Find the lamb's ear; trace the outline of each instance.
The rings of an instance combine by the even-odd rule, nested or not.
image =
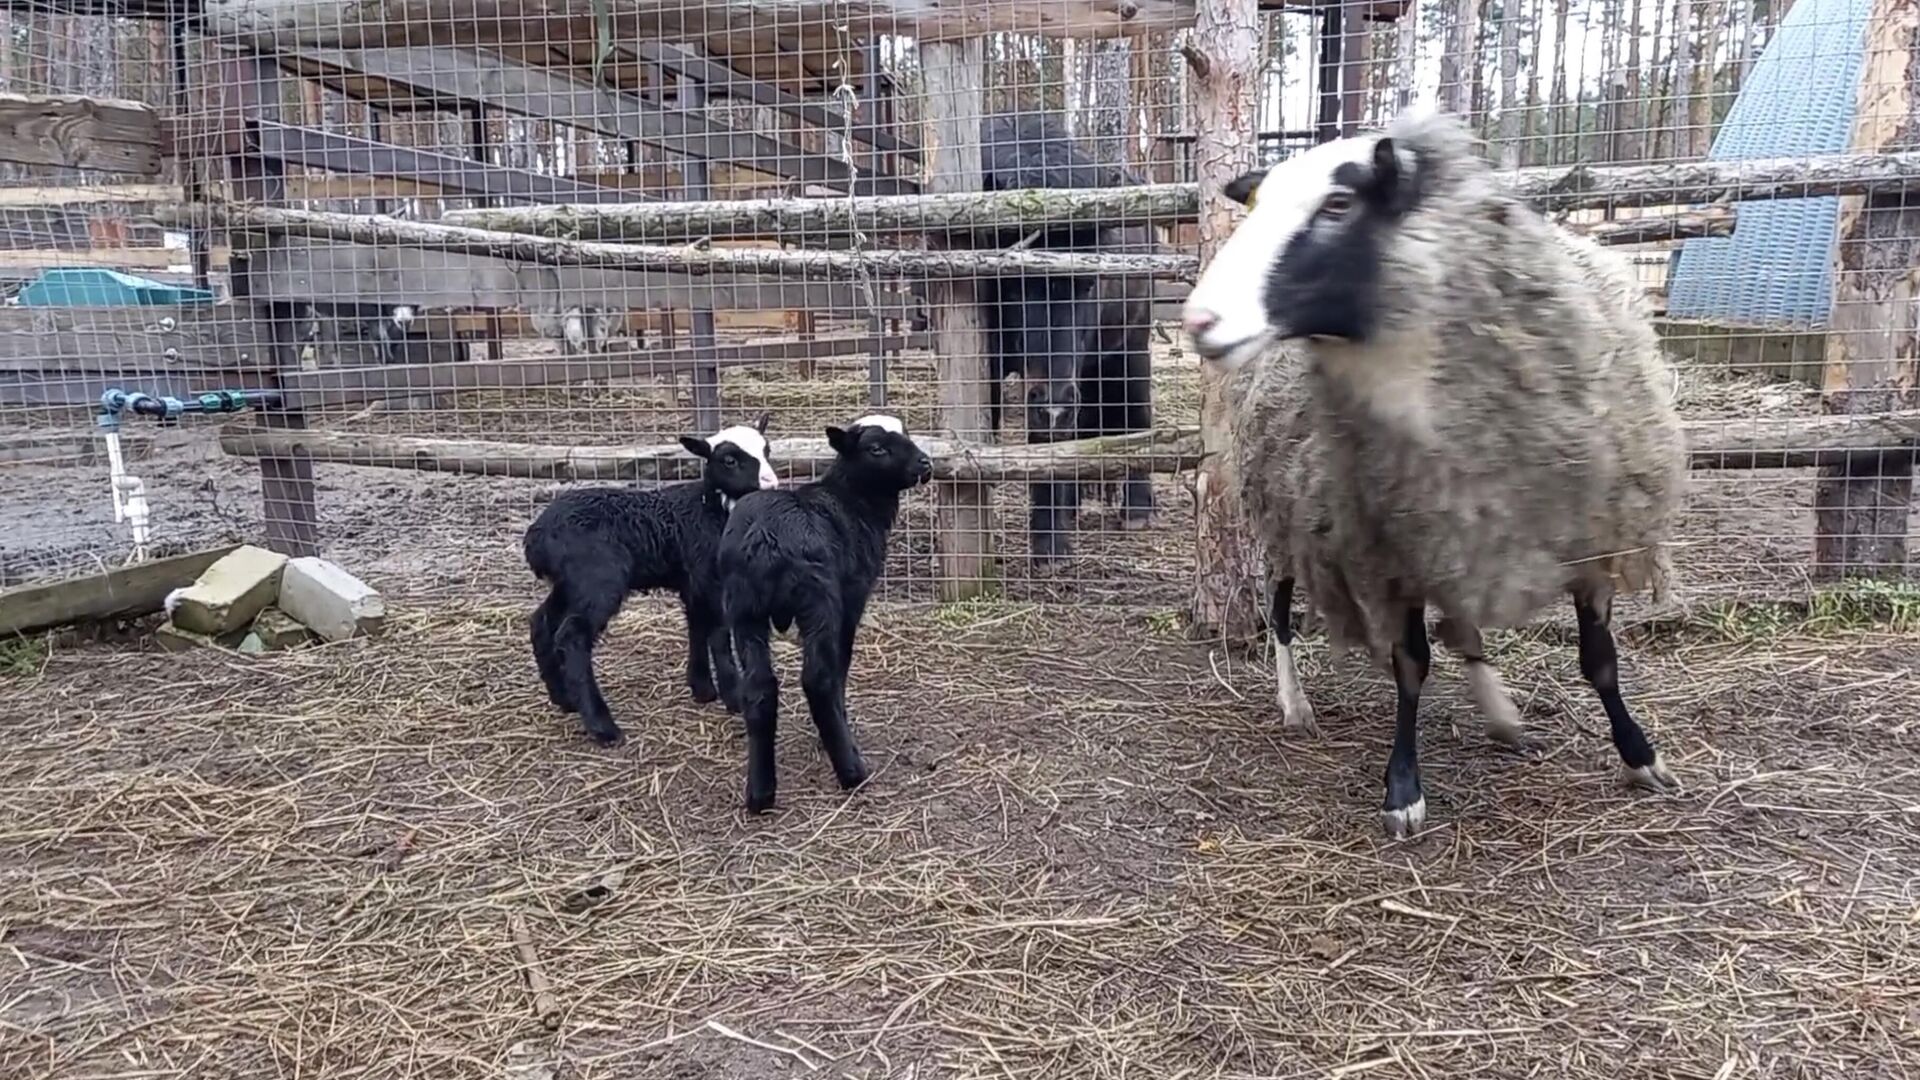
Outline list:
[[[1415,201],[1417,185],[1409,167],[1410,163],[1403,158],[1394,139],[1383,135],[1374,144],[1371,163],[1373,172],[1367,183],[1377,204],[1396,214],[1402,214],[1411,209]]]
[[[771,417],[770,411],[763,411],[756,420],[754,424],[755,429],[763,435],[766,433]]]
[[[1251,209],[1255,192],[1267,174],[1266,169],[1257,169],[1241,175],[1228,182],[1222,189],[1222,194],[1227,198]]]
[[[853,445],[849,432],[836,426],[827,426],[825,431],[830,447],[837,453],[844,453],[851,449]]]
[[[706,439],[697,437],[682,435],[680,441],[683,447],[696,456],[704,459],[710,457],[712,450]]]

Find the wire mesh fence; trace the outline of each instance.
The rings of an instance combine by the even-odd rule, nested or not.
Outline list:
[[[156,552],[245,537],[329,551],[399,590],[458,591],[519,576],[517,536],[558,485],[690,476],[674,439],[769,412],[796,479],[822,465],[821,428],[879,409],[897,414],[955,464],[904,509],[883,592],[894,599],[1008,598],[1179,606],[1193,589],[1199,375],[1176,321],[1194,262],[1193,161],[1216,119],[1196,114],[1191,11],[1178,3],[985,5],[965,24],[824,3],[782,19],[648,2],[580,4],[539,19],[506,5],[393,7],[379,24],[360,7],[293,0],[210,5],[188,18],[12,11],[0,80],[14,94],[85,93],[126,107],[44,106],[6,167],[9,352],[0,409],[11,435],[3,580],[13,583],[124,562],[133,540],[116,511],[95,422],[106,389],[178,396],[245,388],[278,396],[241,416],[122,424]],[[1702,0],[1379,2],[1260,9],[1252,163],[1384,122],[1414,98],[1434,98],[1475,125],[1489,153],[1571,228],[1621,246],[1640,268],[1679,374],[1678,394],[1702,452],[1740,450],[1697,473],[1678,549],[1688,578],[1710,590],[1764,593],[1837,571],[1909,572],[1914,329],[1905,276],[1916,231],[1897,195],[1864,196],[1859,181],[1909,150],[1911,88],[1879,58],[1897,43],[1869,24],[1867,0],[1738,5]],[[970,204],[963,193],[1072,188],[1062,199]],[[1821,422],[1834,413],[1882,418],[1878,427]],[[1142,191],[1088,203],[1094,189]]]

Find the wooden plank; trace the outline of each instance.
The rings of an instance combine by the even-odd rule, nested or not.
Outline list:
[[[250,304],[224,304],[175,307],[0,307],[0,370],[88,371],[123,374],[136,380],[142,373],[191,369],[272,369],[271,336],[264,333]]]
[[[640,142],[704,160],[726,162],[799,181],[845,188],[851,175],[843,162],[757,134],[735,130],[687,110],[666,108],[635,95],[606,90],[552,71],[519,64],[501,55],[476,49],[413,48],[317,51],[303,54],[303,60],[377,76],[443,100],[443,107],[480,105],[534,118],[554,120],[616,138]],[[881,178],[857,186],[864,192],[899,193],[912,189],[902,182]]]
[[[866,312],[865,298],[846,282],[785,280],[768,276],[722,273],[693,277],[682,273],[622,271],[576,266],[543,266],[485,257],[399,247],[314,241],[250,252],[257,297],[270,300],[488,308],[540,308],[572,302],[615,309],[709,306],[715,309],[810,308],[823,312]]]
[[[617,190],[602,188],[570,179],[473,161],[468,158],[387,144],[363,138],[260,119],[252,133],[261,158],[339,173],[381,176],[431,183],[447,194],[496,196],[541,203],[581,202],[619,202],[631,197]]]
[[[770,84],[750,77],[728,65],[696,54],[682,46],[653,42],[642,42],[632,48],[638,57],[699,81],[734,98],[744,97],[756,103],[837,134],[849,129],[848,117],[838,109],[806,100]],[[870,126],[853,125],[852,129],[857,140],[879,149],[901,153],[918,160],[921,152],[917,146],[890,133]]]
[[[385,398],[457,391],[517,389],[612,379],[639,378],[686,373],[700,365],[718,366],[781,363],[860,354],[875,347],[900,348],[926,342],[922,336],[879,338],[864,334],[820,337],[809,340],[762,341],[702,348],[696,346],[606,353],[595,357],[415,365],[395,365],[289,374],[281,379],[289,407],[306,408],[346,405]]]
[[[218,559],[239,547],[236,543],[184,554],[154,559],[100,573],[45,583],[31,583],[0,592],[0,636],[116,617],[139,616],[161,611],[169,592],[190,584]]]
[[[34,95],[0,92],[0,161],[142,175],[157,175],[161,167],[161,129],[159,113],[139,102],[76,95]]]
[[[181,186],[168,184],[102,184],[81,186],[52,186],[0,187],[0,207],[4,209],[174,202],[184,198]]]
[[[100,266],[123,269],[164,269],[183,268],[190,265],[191,253],[186,249],[123,247],[71,250],[0,249],[0,270],[34,270],[45,268]]]
[[[316,201],[341,201],[367,199],[437,198],[449,195],[438,183],[379,176],[332,175],[304,175],[286,178],[286,197],[289,202]]]
[[[927,42],[962,40],[1002,32],[1077,38],[1128,36],[1183,29],[1194,22],[1193,0],[1036,0],[1032,2],[954,3],[949,0],[730,0],[700,4],[677,0],[611,0],[605,6],[617,40],[682,40],[762,26],[844,26],[852,39],[863,40],[877,34],[896,34]],[[205,0],[206,28],[216,41],[247,44],[260,51],[408,44],[433,40],[533,42],[593,39],[594,2],[586,0],[387,0],[371,18],[362,0]],[[586,33],[555,33],[555,22],[581,27]]]

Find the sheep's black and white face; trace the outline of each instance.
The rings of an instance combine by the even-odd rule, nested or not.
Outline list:
[[[1389,137],[1371,133],[1325,143],[1269,169],[1249,173],[1227,186],[1226,194],[1249,207],[1249,214],[1207,266],[1184,305],[1185,329],[1202,357],[1230,369],[1240,367],[1275,340],[1297,338],[1365,341],[1376,328],[1381,251],[1386,235],[1412,206],[1416,187],[1412,166]]]
[[[729,510],[734,502],[755,491],[778,488],[779,481],[771,465],[765,430],[770,418],[764,413],[755,424],[725,428],[706,439],[683,435],[680,442],[690,452],[705,459],[704,481],[719,491]]]
[[[901,491],[929,482],[932,475],[932,461],[907,435],[901,421],[896,417],[877,414],[860,418],[845,429],[830,426],[826,430],[829,443],[859,486],[878,490]]]

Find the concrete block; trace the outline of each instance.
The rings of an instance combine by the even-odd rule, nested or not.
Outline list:
[[[306,626],[276,607],[269,607],[260,613],[253,623],[253,634],[257,636],[264,650],[271,651],[296,647],[309,641],[313,635]]]
[[[172,620],[168,620],[155,630],[155,642],[165,651],[177,653],[189,651],[196,648],[217,648],[232,649],[237,647],[248,634],[245,629],[216,636],[203,634],[178,627]]]
[[[284,555],[251,545],[243,545],[219,559],[191,585],[170,595],[166,605],[171,622],[179,629],[216,637],[237,630],[244,632],[263,609],[272,604],[279,591],[282,571],[288,560]]]
[[[385,616],[384,601],[377,592],[334,563],[317,557],[301,557],[288,562],[282,575],[278,605],[281,610],[329,641],[343,640],[361,634],[372,636],[381,632]]]

